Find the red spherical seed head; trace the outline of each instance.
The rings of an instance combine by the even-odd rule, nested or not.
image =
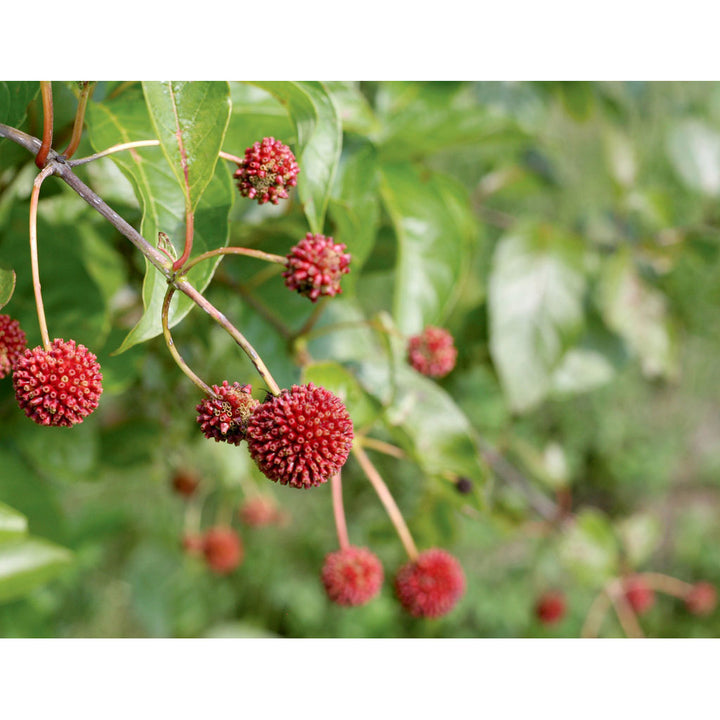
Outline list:
[[[717,594],[716,589],[711,583],[703,581],[695,584],[685,597],[685,604],[688,611],[693,614],[698,615],[708,615],[714,611],[717,601]]]
[[[457,356],[457,351],[455,347],[452,335],[444,329],[432,326],[427,326],[420,335],[410,337],[408,343],[408,360],[412,367],[420,373],[429,377],[439,378],[445,376],[454,368]]]
[[[566,602],[564,594],[559,591],[547,591],[540,596],[535,605],[535,612],[536,616],[541,623],[548,625],[558,622],[564,617],[566,610]]]
[[[333,238],[318,234],[307,233],[305,238],[296,245],[287,256],[287,268],[283,273],[286,286],[315,302],[321,296],[333,296],[342,292],[340,282],[342,275],[348,273],[351,256],[344,252],[347,245],[334,243]]]
[[[235,381],[231,386],[227,381],[223,381],[222,386],[213,385],[212,389],[217,397],[206,397],[195,407],[198,413],[197,420],[205,436],[218,442],[222,441],[237,445],[244,439],[248,421],[255,409],[260,403],[251,396],[251,385],[241,385]]]
[[[417,559],[406,564],[398,572],[395,581],[396,594],[405,610],[415,617],[436,618],[446,614],[452,610],[464,592],[465,588],[465,577],[462,568],[457,560],[444,550],[435,548],[420,553]]]
[[[66,342],[61,339],[54,339],[48,352],[41,346],[26,350],[17,358],[13,374],[13,383],[18,404],[28,417],[39,425],[71,426],[81,422],[97,408],[102,389],[102,375],[95,355],[83,345],[78,345],[72,340]]]
[[[173,490],[180,495],[185,497],[189,497],[193,495],[199,485],[200,481],[198,477],[186,471],[178,471],[172,478],[171,483]]]
[[[630,577],[624,583],[625,597],[631,607],[637,614],[642,615],[653,606],[655,599],[654,591],[645,582],[642,578],[636,577]]]
[[[202,551],[209,567],[218,574],[228,574],[240,565],[244,556],[244,549],[240,538],[235,531],[228,527],[215,527],[208,530],[202,538]]]
[[[6,315],[0,315],[0,379],[6,377],[12,370],[16,360],[20,354],[24,352],[27,346],[25,333],[21,328],[18,321]]]
[[[299,168],[291,149],[273,137],[266,137],[260,142],[255,143],[245,151],[245,157],[234,174],[241,195],[250,199],[256,199],[261,205],[269,201],[277,205],[280,198],[288,198],[287,188],[296,185]]]
[[[351,546],[327,555],[321,573],[321,578],[327,594],[331,601],[342,606],[356,606],[366,604],[379,593],[384,577],[383,567],[376,555],[366,548]]]
[[[275,502],[270,496],[258,496],[256,497],[248,498],[242,505],[239,510],[239,516],[242,522],[251,527],[260,527],[274,524],[282,520],[282,515],[279,511]]]
[[[289,390],[283,390],[280,395],[271,397],[256,409],[248,424],[246,437],[250,454],[261,471],[271,480],[298,488],[307,488],[323,484],[343,466],[349,454],[353,439],[353,426],[347,410],[339,398],[327,390],[311,383],[303,386],[294,386]]]

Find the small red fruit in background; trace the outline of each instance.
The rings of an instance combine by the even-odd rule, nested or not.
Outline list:
[[[625,597],[631,607],[638,615],[642,615],[654,605],[655,599],[655,593],[646,583],[641,577],[634,576],[625,580],[623,585],[625,593]]]
[[[408,361],[415,370],[428,377],[441,378],[448,374],[455,366],[457,354],[452,335],[444,329],[432,326],[427,326],[422,333],[409,338],[407,350]]]
[[[351,256],[344,252],[347,245],[334,243],[333,238],[318,234],[307,233],[305,238],[296,245],[287,256],[286,269],[283,273],[286,286],[315,302],[322,296],[333,296],[342,292],[340,282],[342,275],[348,273]]]
[[[695,584],[687,594],[685,598],[685,604],[688,611],[693,614],[702,616],[708,615],[714,611],[717,601],[717,595],[716,588],[709,582],[702,581]]]
[[[328,390],[310,383],[302,386],[295,385],[260,404],[251,417],[247,427],[246,438],[250,455],[264,475],[274,481],[297,488],[307,488],[323,484],[345,464],[351,448],[353,439],[353,426],[347,410],[341,400]]]
[[[245,150],[245,156],[234,174],[241,195],[250,199],[255,199],[261,205],[268,202],[278,204],[279,200],[289,197],[287,188],[297,185],[297,177],[300,171],[294,155],[288,146],[272,137],[266,137]]]
[[[566,602],[564,594],[559,591],[547,591],[540,596],[535,605],[535,614],[539,621],[546,625],[557,623],[565,616],[566,610]]]
[[[239,516],[241,521],[245,524],[251,527],[259,527],[277,524],[281,524],[285,522],[285,514],[281,512],[273,498],[266,495],[260,495],[248,498],[242,503],[239,511]]]
[[[241,564],[244,556],[244,549],[240,537],[232,528],[217,526],[206,531],[202,539],[202,551],[208,565],[215,573],[223,575],[231,572]]]
[[[102,376],[96,356],[83,345],[76,344],[74,340],[54,339],[48,351],[41,346],[26,350],[16,359],[13,375],[13,383],[18,404],[28,417],[39,425],[70,426],[80,423],[97,408],[102,389]]]
[[[188,533],[182,537],[182,546],[184,551],[192,555],[201,555],[203,552],[203,535]]]
[[[465,591],[465,575],[459,563],[452,555],[441,549],[433,548],[420,553],[415,561],[411,561],[402,567],[397,574],[395,581],[396,593],[404,609],[415,617],[437,618],[450,612]]]
[[[193,495],[199,486],[200,481],[197,476],[186,471],[180,471],[176,472],[173,476],[171,482],[172,487],[175,492],[185,497],[189,497]]]
[[[195,407],[198,414],[196,419],[204,435],[209,439],[213,439],[217,442],[227,442],[237,446],[245,437],[245,433],[249,419],[259,402],[251,396],[251,385],[241,385],[237,381],[230,385],[226,379],[221,386],[213,385],[212,389],[217,397],[206,397]]]
[[[0,315],[0,379],[6,377],[12,370],[16,360],[21,353],[26,349],[26,336],[18,321],[7,315]]]
[[[366,548],[351,546],[326,555],[321,574],[321,578],[327,595],[332,602],[342,606],[359,606],[367,603],[379,593],[384,577],[383,567],[376,555]]]

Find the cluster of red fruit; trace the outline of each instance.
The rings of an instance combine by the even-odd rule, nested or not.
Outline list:
[[[326,389],[310,384],[285,389],[260,401],[252,397],[251,386],[225,380],[197,405],[197,421],[206,438],[238,445],[245,439],[251,457],[266,478],[296,488],[312,488],[328,481],[346,462],[354,439],[352,422],[342,400]],[[79,423],[97,408],[102,389],[102,376],[96,356],[83,345],[61,339],[27,350],[26,337],[16,320],[2,314],[0,318],[0,378],[12,372],[16,400],[27,416],[40,425],[71,426]],[[404,608],[417,617],[437,617],[450,611],[464,591],[465,578],[458,562],[442,549],[431,549],[421,553],[398,571],[394,588]],[[287,254],[283,276],[286,286],[315,302],[321,297],[339,295],[341,277],[349,272],[351,256],[331,237],[309,233]],[[241,195],[262,204],[288,198],[288,188],[296,186],[299,167],[290,148],[270,136],[246,149],[235,175]],[[328,555],[321,575],[329,598],[340,605],[363,605],[379,592],[383,579],[383,567],[375,555],[363,548],[350,547]],[[457,354],[451,335],[443,329],[430,326],[408,340],[407,358],[412,367],[428,377],[442,378],[454,368]],[[203,534],[185,537],[187,550],[201,552],[212,569],[220,573],[230,572],[242,562],[243,548],[240,536],[230,527],[213,527]],[[248,505],[241,516],[245,523],[259,524],[277,521],[274,508]],[[196,481],[187,474],[174,477],[176,492],[190,497],[195,491]]]
[[[394,589],[402,607],[414,617],[423,618],[439,618],[452,610],[465,591],[465,578],[462,568],[457,560],[444,550],[433,548],[420,553],[414,560],[402,566],[395,576]],[[378,596],[384,579],[383,567],[378,557],[366,548],[351,546],[327,555],[322,569],[321,578],[329,599],[339,605],[348,607],[363,605]]]
[[[714,611],[717,601],[717,593],[715,587],[710,583],[703,580],[693,585],[688,586],[682,597],[686,610],[692,614],[700,616],[708,615]],[[632,610],[638,615],[642,615],[652,608],[655,602],[655,591],[639,574],[627,578],[623,581],[622,588],[625,600]],[[558,623],[564,618],[567,610],[567,603],[564,593],[558,590],[549,590],[540,595],[535,604],[535,615],[540,622],[546,625]]]
[[[242,564],[245,553],[241,535],[237,530],[226,524],[217,524],[200,533],[189,532],[184,535],[182,542],[184,550],[190,554],[202,556],[208,567],[217,574],[226,576]],[[287,517],[270,496],[264,495],[249,497],[241,504],[237,514],[242,524],[251,527],[285,524]],[[194,496],[200,484],[200,479],[197,475],[184,471],[177,471],[171,479],[172,490],[187,500]]]

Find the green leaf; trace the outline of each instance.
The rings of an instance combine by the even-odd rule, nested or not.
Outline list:
[[[690,189],[697,190],[710,197],[718,197],[720,193],[720,133],[702,121],[695,119],[688,119],[679,123],[670,130],[667,141],[667,153],[674,168],[680,177]]]
[[[150,147],[112,155],[113,160],[132,184],[143,211],[141,233],[152,244],[157,244],[158,232],[165,232],[170,238],[179,256],[184,244],[185,208],[183,194],[160,148]],[[97,151],[116,144],[152,138],[154,131],[139,88],[132,88],[116,99],[102,104],[89,103],[88,112],[91,143]],[[195,214],[195,230],[192,256],[226,245],[229,233],[228,215],[234,196],[230,174],[224,164],[217,164],[215,172],[199,202]],[[162,332],[160,314],[167,283],[162,274],[147,261],[143,289],[144,314],[128,335],[117,352],[122,352],[137,344],[157,336]],[[199,264],[188,273],[189,281],[200,291],[207,287],[220,260],[216,259]],[[170,307],[169,325],[176,325],[194,306],[191,300],[178,293]]]
[[[303,383],[311,382],[332,392],[342,400],[348,410],[356,431],[363,427],[371,424],[380,415],[380,409],[376,401],[367,394],[353,374],[341,365],[335,362],[323,362],[311,364],[303,369]]]
[[[67,550],[48,541],[32,538],[28,538],[0,544],[0,601],[4,602],[23,596],[38,586],[51,580],[69,566],[73,555]]]
[[[381,167],[381,192],[384,204],[393,222],[398,242],[397,264],[395,273],[393,315],[400,330],[405,333],[419,332],[427,324],[441,324],[456,298],[469,265],[470,249],[475,231],[468,196],[451,179],[435,174],[425,178],[409,163]]]
[[[526,411],[537,405],[550,390],[553,374],[560,365],[570,341],[582,326],[584,317],[583,300],[585,289],[582,245],[577,241],[545,226],[527,228],[501,238],[495,251],[489,284],[490,351],[511,406],[516,411]]]
[[[606,262],[603,268],[598,292],[600,308],[607,325],[621,336],[629,348],[640,360],[643,372],[649,377],[676,377],[678,370],[678,350],[674,329],[668,315],[667,300],[663,293],[647,284],[638,273],[629,251],[623,249]]]
[[[188,194],[191,209],[195,210],[202,195],[214,175],[216,166],[231,112],[229,87],[226,82],[169,82],[143,82],[143,91],[152,122],[164,153],[180,186],[182,192]],[[183,145],[184,153],[180,151],[180,139]]]
[[[334,176],[340,158],[342,143],[342,129],[339,116],[331,96],[323,84],[318,82],[262,82],[253,84],[268,91],[285,106],[296,129],[298,145],[296,156],[300,169],[297,190],[312,233],[322,233]]]
[[[406,160],[432,154],[441,150],[466,145],[477,146],[483,144],[490,145],[499,138],[499,133],[512,129],[512,124],[509,120],[489,111],[486,104],[478,102],[473,88],[462,83],[448,82],[396,82],[383,84],[375,102],[382,129],[379,145],[382,156],[386,161]]]
[[[16,280],[16,276],[15,271],[0,264],[0,309],[8,303],[12,296],[15,288]]]
[[[379,223],[380,207],[377,160],[375,150],[369,146],[363,146],[344,157],[340,167],[341,177],[337,192],[330,201],[329,210],[330,217],[335,227],[334,234],[336,242],[345,243],[351,256],[350,272],[342,281],[343,292],[352,292],[363,267],[374,247]]]
[[[395,370],[396,391],[385,411],[385,417],[389,427],[399,431],[398,442],[405,441],[406,448],[416,462],[428,475],[443,476],[450,474],[465,476],[477,482],[479,487],[485,484],[486,475],[475,441],[474,432],[467,418],[450,395],[434,382],[404,365],[399,365]],[[358,379],[362,386],[381,401],[387,402],[388,373],[387,364],[368,360],[357,364]]]
[[[40,86],[38,82],[19,81],[14,82],[0,81],[0,123],[12,126],[19,126],[25,118],[27,107],[35,97],[39,91]]]
[[[25,516],[4,503],[0,503],[0,543],[23,536],[27,533],[27,520]]]
[[[619,545],[609,520],[602,512],[589,508],[578,513],[575,522],[567,527],[560,540],[559,550],[561,559],[580,582],[595,586],[600,586],[619,571]]]

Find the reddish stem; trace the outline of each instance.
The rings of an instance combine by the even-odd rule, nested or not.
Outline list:
[[[333,506],[334,517],[337,531],[338,539],[341,550],[345,550],[350,546],[346,522],[343,505],[342,494],[341,472],[337,472],[331,479]]]
[[[78,148],[81,140],[85,113],[88,100],[94,87],[94,83],[84,82],[80,94],[71,138],[68,146],[63,154],[66,159],[70,159]]]
[[[43,134],[41,146],[35,158],[35,162],[38,168],[42,169],[45,165],[47,160],[48,154],[51,148],[53,136],[53,110],[52,87],[51,82],[45,81],[41,81],[41,90],[43,110]]]
[[[352,449],[356,458],[385,508],[411,561],[417,560],[419,553],[405,521],[387,486],[359,443],[355,443]]]

